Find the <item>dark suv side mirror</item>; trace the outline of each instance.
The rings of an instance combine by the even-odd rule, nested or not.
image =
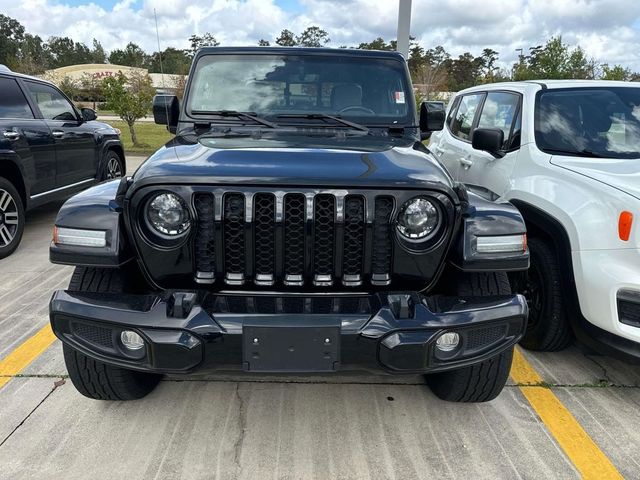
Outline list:
[[[432,132],[442,130],[445,122],[445,106],[444,102],[434,101],[430,101],[426,102],[422,102],[420,108],[420,118],[419,123],[422,140],[429,138]]]
[[[173,95],[155,95],[153,102],[153,110],[154,120],[156,124],[160,124],[167,125],[167,129],[174,134],[176,133],[179,115],[179,101],[177,97]]]
[[[83,121],[92,121],[97,119],[97,115],[95,111],[93,109],[89,108],[81,108],[80,112],[82,117]]]
[[[502,148],[504,141],[504,133],[501,129],[487,128],[476,128],[472,134],[472,148],[488,152],[496,158],[500,158],[504,156],[504,152]]]

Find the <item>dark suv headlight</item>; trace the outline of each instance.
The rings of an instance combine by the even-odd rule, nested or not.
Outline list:
[[[441,220],[440,210],[432,201],[424,197],[416,197],[403,204],[397,216],[397,229],[400,234],[407,239],[412,240],[421,240],[426,239],[438,230]]]
[[[145,213],[147,221],[150,227],[157,232],[171,237],[180,235],[186,232],[191,226],[191,220],[189,210],[186,204],[182,198],[175,194],[170,192],[163,192],[151,197],[147,203]]]

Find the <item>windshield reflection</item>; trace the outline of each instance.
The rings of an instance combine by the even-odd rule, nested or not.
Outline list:
[[[535,134],[536,142],[539,148],[550,153],[607,158],[640,158],[640,88],[626,87],[609,88],[550,89],[540,93],[536,105]]]

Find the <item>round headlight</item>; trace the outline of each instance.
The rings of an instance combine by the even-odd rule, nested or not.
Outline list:
[[[146,215],[149,223],[154,229],[163,234],[173,236],[180,235],[189,229],[190,225],[190,218],[189,211],[184,201],[174,193],[160,193],[154,197],[148,202]]]
[[[440,220],[439,210],[429,199],[418,197],[410,200],[403,205],[398,215],[397,228],[400,233],[405,237],[409,239],[416,240],[425,238],[435,231],[439,224]]]

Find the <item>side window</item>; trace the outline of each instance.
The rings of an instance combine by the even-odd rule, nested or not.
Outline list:
[[[503,130],[504,136],[504,141],[503,148],[507,149],[511,148],[512,138],[512,127],[517,113],[520,98],[517,94],[502,92],[489,92],[483,106],[478,123],[477,128],[490,128]]]
[[[56,120],[77,120],[76,114],[74,109],[68,100],[56,89],[48,85],[27,81],[28,88],[33,101],[37,104],[45,119]]]
[[[16,81],[11,78],[0,77],[0,118],[10,118],[33,119],[34,116],[25,97]]]
[[[484,96],[483,92],[478,94],[472,94],[463,96],[451,125],[451,133],[460,139],[469,141],[470,139],[471,130],[477,110]]]
[[[446,125],[448,125],[451,127],[453,119],[460,101],[461,97],[457,97],[455,98],[454,98],[446,120]]]

